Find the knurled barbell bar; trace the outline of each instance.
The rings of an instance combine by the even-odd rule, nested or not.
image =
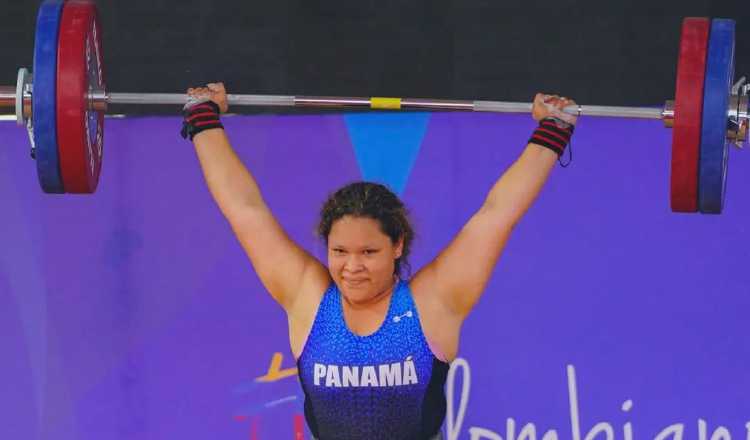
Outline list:
[[[39,9],[35,39],[33,84],[28,69],[19,69],[16,87],[0,85],[0,107],[14,108],[18,123],[27,127],[42,189],[48,193],[94,193],[98,183],[103,153],[103,116],[109,104],[184,104],[188,97],[183,93],[115,93],[107,91],[104,80],[100,22],[94,2],[79,0],[45,0]],[[671,174],[671,207],[674,212],[720,213],[723,207],[728,149],[730,142],[741,147],[747,139],[749,86],[744,84],[744,77],[734,85],[734,57],[735,21],[730,19],[685,18],[682,24],[674,101],[667,101],[662,108],[579,105],[567,107],[564,111],[576,115],[660,119],[673,130]],[[531,111],[533,104],[515,102],[408,98],[251,95],[229,94],[228,101],[231,106],[362,108],[385,110],[412,109],[522,113]]]

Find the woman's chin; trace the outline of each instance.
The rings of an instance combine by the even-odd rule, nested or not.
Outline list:
[[[371,294],[366,283],[349,283],[345,281],[342,281],[340,288],[343,294],[350,303],[360,303],[369,300],[372,295]]]

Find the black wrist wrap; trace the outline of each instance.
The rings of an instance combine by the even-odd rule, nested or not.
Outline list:
[[[183,111],[183,125],[181,131],[182,138],[188,138],[192,141],[195,135],[206,130],[216,128],[224,128],[219,117],[220,111],[219,106],[215,103],[211,101],[201,103],[197,104]]]

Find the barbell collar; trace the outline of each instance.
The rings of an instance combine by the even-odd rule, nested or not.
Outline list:
[[[665,128],[673,128],[674,122],[674,114],[675,100],[666,100],[664,108],[662,112],[662,118]]]
[[[0,107],[9,108],[15,108],[16,104],[16,88],[12,86],[0,86]]]
[[[31,118],[32,112],[31,94],[32,90],[32,80],[31,75],[26,68],[20,68],[17,75],[17,80],[15,94],[15,102],[14,104],[17,124],[22,126]]]
[[[729,102],[728,125],[728,139],[732,140],[736,146],[742,148],[743,143],[747,138],[748,121],[750,117],[748,113],[748,95],[731,95]]]

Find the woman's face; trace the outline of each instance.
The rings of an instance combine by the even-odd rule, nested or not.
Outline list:
[[[394,282],[394,274],[395,260],[401,256],[403,247],[402,240],[394,244],[388,236],[382,232],[379,222],[371,218],[363,217],[344,216],[333,223],[328,239],[328,263],[331,276],[349,302],[356,303],[366,303],[391,287]]]

